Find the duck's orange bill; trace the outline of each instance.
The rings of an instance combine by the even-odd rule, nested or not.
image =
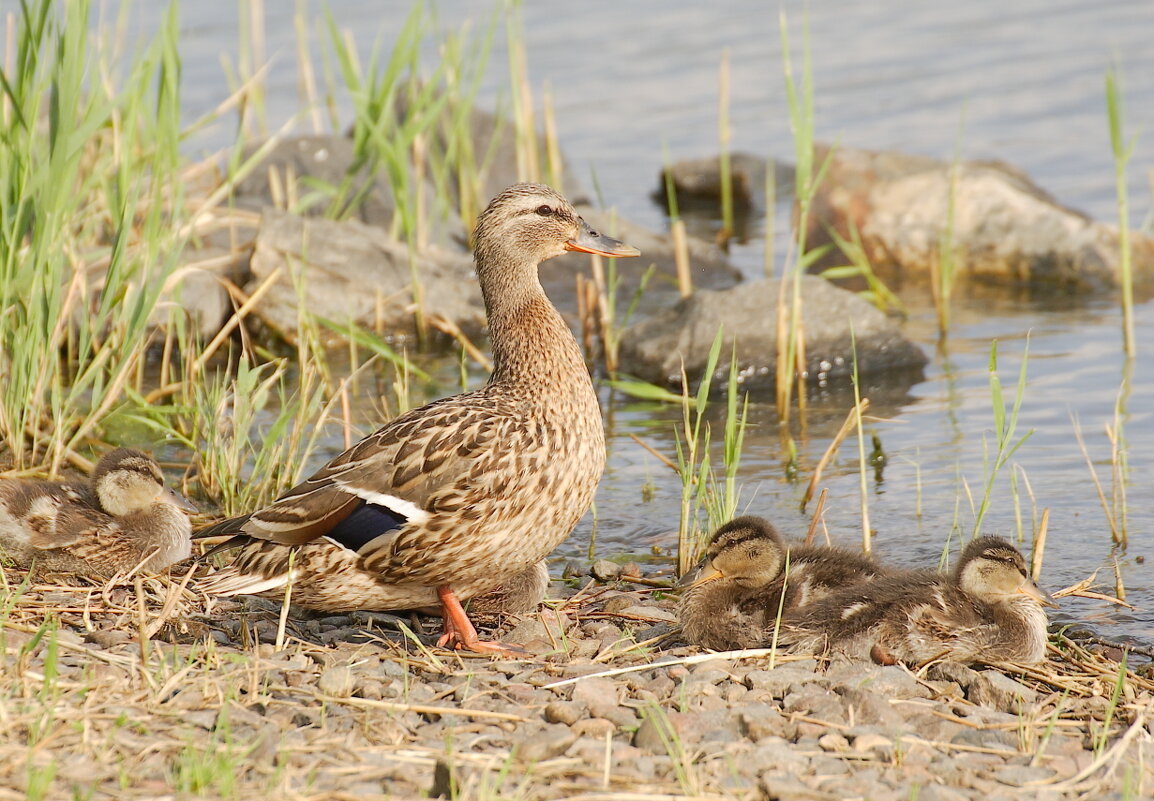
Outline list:
[[[640,256],[640,250],[591,229],[585,221],[581,220],[578,235],[564,244],[565,250],[590,253],[615,258]]]

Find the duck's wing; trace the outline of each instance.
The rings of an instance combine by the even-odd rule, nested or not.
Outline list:
[[[920,604],[945,585],[945,579],[939,574],[929,571],[912,571],[892,576],[883,575],[871,580],[857,583],[831,593],[826,597],[791,611],[785,618],[792,630],[804,632],[822,631],[831,641],[846,640],[868,631],[886,620],[907,614],[911,607]]]
[[[284,545],[299,545],[324,537],[361,554],[387,547],[389,537],[410,521],[420,522],[429,516],[434,498],[441,489],[466,479],[481,483],[490,480],[482,458],[499,438],[510,436],[510,427],[518,418],[518,405],[477,392],[443,399],[399,417],[337,457],[267,507],[249,515],[238,528],[244,535]]]
[[[783,577],[777,580],[771,591],[766,593],[767,611],[771,620],[777,615],[779,601],[784,590],[785,598],[781,608],[785,611],[814,603],[863,581],[882,576],[886,572],[871,558],[860,553],[836,548],[803,546],[790,549],[789,570]]]
[[[92,528],[106,525],[113,520],[99,508],[86,487],[77,484],[45,482],[28,482],[5,488],[3,501],[8,512],[18,519],[25,533],[28,545],[39,550],[48,550],[68,547],[89,537]]]

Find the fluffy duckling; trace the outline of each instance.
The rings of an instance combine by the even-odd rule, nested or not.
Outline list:
[[[187,514],[196,511],[186,498],[164,486],[162,473],[154,459],[137,450],[119,448],[105,454],[98,463],[88,486],[78,483],[0,479],[0,548],[21,567],[33,566],[48,572],[105,578],[140,567],[144,572],[155,573],[191,554],[191,524]]]
[[[542,559],[534,565],[485,593],[473,598],[468,605],[469,615],[488,617],[529,612],[537,608],[544,599],[548,589],[550,578],[546,560]]]
[[[882,578],[843,590],[790,616],[783,640],[797,650],[814,652],[831,651],[859,659],[870,658],[885,665],[901,661],[916,666],[935,660],[966,662],[1011,661],[1025,663],[1038,662],[1045,656],[1047,619],[1043,606],[1056,606],[1052,598],[1031,580],[1022,554],[1006,540],[991,535],[974,539],[963,551],[955,570],[949,576],[927,571]]]
[[[517,184],[497,195],[479,217],[474,234],[475,267],[487,312],[494,365],[488,384],[477,390],[439,400],[395,418],[266,507],[197,532],[199,537],[232,534],[240,548],[234,561],[200,587],[218,595],[281,594],[287,581],[293,581],[293,601],[312,610],[335,611],[439,608],[446,625],[438,644],[497,654],[515,652],[511,647],[480,640],[461,603],[517,581],[567,537],[591,503],[605,463],[603,420],[584,358],[566,322],[544,294],[538,275],[538,263],[572,250],[612,257],[637,256],[640,251],[592,230],[562,196],[543,184]]]
[[[758,647],[768,644],[780,607],[784,613],[827,596],[835,589],[880,575],[882,570],[875,562],[860,553],[828,547],[788,546],[774,527],[762,517],[747,516],[737,518],[720,527],[712,536],[702,561],[681,579],[680,586],[685,587],[679,606],[679,615],[687,642],[718,650]]]

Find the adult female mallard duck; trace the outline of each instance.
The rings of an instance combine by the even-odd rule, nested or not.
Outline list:
[[[680,586],[685,588],[679,604],[679,612],[684,636],[688,642],[718,650],[758,647],[768,643],[780,608],[784,613],[826,596],[835,589],[878,576],[883,571],[873,560],[863,554],[831,547],[788,546],[774,527],[762,517],[743,516],[724,524],[712,535],[702,561],[681,579]]]
[[[233,563],[202,587],[220,595],[272,593],[279,596],[291,576],[293,601],[307,608],[330,611],[440,608],[445,623],[439,644],[497,653],[514,650],[479,639],[461,604],[530,571],[569,534],[590,505],[604,466],[605,450],[600,409],[582,354],[568,326],[543,292],[536,270],[540,262],[573,250],[615,257],[640,255],[636,249],[593,231],[559,193],[541,184],[517,184],[500,193],[479,216],[474,234],[475,265],[488,316],[494,367],[488,383],[478,390],[442,399],[399,416],[340,455],[263,510],[212,526],[201,535],[241,534],[243,547]]]
[[[1043,606],[1055,606],[1054,600],[1030,579],[1022,554],[1005,539],[984,535],[967,544],[952,575],[923,571],[874,580],[847,589],[799,610],[788,619],[784,639],[797,650],[816,652],[829,651],[888,664],[898,661],[917,665],[940,659],[964,662],[1013,661],[1027,663],[1040,661],[1045,655],[1047,618]]]
[[[152,458],[137,450],[119,448],[105,454],[98,463],[89,484],[9,479],[0,480],[0,549],[22,567],[33,566],[48,572],[105,578],[140,567],[144,572],[157,572],[191,554],[191,524],[187,514],[196,510],[186,499],[164,485],[161,470]]]

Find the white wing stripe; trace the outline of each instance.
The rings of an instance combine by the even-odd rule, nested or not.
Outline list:
[[[370,503],[384,507],[404,516],[408,521],[418,523],[426,521],[429,517],[429,513],[412,502],[396,496],[352,486],[338,480],[336,483],[342,490],[365,500]]]

